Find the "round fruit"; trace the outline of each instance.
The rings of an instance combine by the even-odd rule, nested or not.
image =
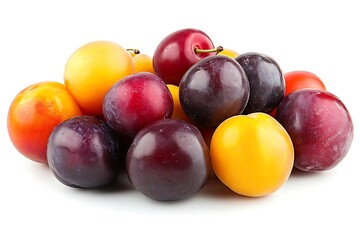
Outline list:
[[[103,109],[105,119],[110,126],[121,135],[133,138],[137,132],[147,125],[160,119],[170,118],[173,111],[173,102],[171,94],[165,83],[160,78],[155,75],[150,73],[143,72],[131,75],[116,83],[109,91],[106,95],[104,100]]]
[[[47,151],[48,162],[51,170],[57,179],[64,184],[71,187],[93,188],[102,187],[109,184],[114,181],[117,177],[121,168],[125,168],[125,158],[126,150],[119,140],[115,132],[103,121],[95,117],[89,116],[78,116],[70,119],[59,124],[50,135]]]
[[[326,89],[324,84],[318,76],[310,72],[304,71],[294,71],[284,74],[286,90],[285,95],[286,96],[295,91],[298,90],[306,88],[327,90]]]
[[[276,118],[284,127],[288,132],[293,142],[295,150],[295,167],[304,171],[321,171],[330,169],[336,166],[345,156],[349,150],[353,139],[353,124],[349,113],[345,106],[340,99],[328,91],[315,89],[302,89],[294,92],[285,97],[281,102],[277,109]]]
[[[191,121],[187,115],[184,112],[181,105],[179,97],[179,87],[175,85],[169,84],[166,85],[171,93],[174,104],[174,107],[173,112],[171,118],[174,119],[178,119],[186,121],[191,123]]]
[[[147,126],[138,133],[128,151],[126,159],[126,164],[129,178],[134,187],[146,196],[156,200],[177,200],[186,198],[201,190],[208,178],[210,173],[210,164],[209,151],[198,129],[193,125],[181,120],[165,119],[156,122]]]
[[[46,148],[48,139],[54,127],[63,121],[70,118],[82,114],[75,100],[67,90],[63,84],[56,82],[48,81],[34,84],[26,88],[17,94],[11,104],[8,112],[7,123],[8,133],[13,144],[20,153],[31,160],[43,163],[47,163],[46,152]]]
[[[231,49],[225,48],[220,52],[219,51],[218,55],[223,55],[228,56],[232,58],[234,58],[238,56],[239,54],[235,51]]]
[[[268,56],[263,54],[257,53],[246,53],[238,56],[234,59],[238,61],[243,68],[250,84],[250,97],[247,105],[244,111],[245,114],[256,112],[263,112],[268,113],[275,109],[284,95],[285,91],[285,83],[283,75],[281,70],[278,64],[275,60]]]
[[[229,117],[242,113],[248,101],[250,92],[248,80],[241,66],[233,59],[226,56],[217,55],[205,58],[195,64],[186,72],[181,81],[179,88],[181,105],[184,111],[195,124],[202,127],[216,127],[223,121]]]
[[[314,74],[310,72],[304,71],[293,71],[284,74],[285,84],[285,95],[283,96],[286,96],[293,92],[297,90],[309,88],[312,89],[319,89],[326,90],[325,86],[319,77]],[[269,113],[271,116],[275,117],[277,108],[276,108]]]
[[[185,72],[195,63],[199,61],[199,60],[208,56],[216,54],[216,50],[213,52],[199,53],[198,50],[205,50],[214,49],[214,46],[210,38],[203,32],[197,29],[183,29],[172,33],[163,39],[157,47],[153,56],[153,66],[156,73],[164,82],[168,84],[179,85],[181,79]]]
[[[216,175],[223,183],[236,193],[251,197],[255,197],[267,195],[279,189],[287,180],[292,170],[294,159],[294,152],[291,140],[285,129],[272,117],[264,113],[254,113],[247,115],[240,115],[229,118],[219,125],[212,137],[210,150],[212,165]]]
[[[134,73],[135,69],[134,63],[128,52],[116,43],[108,41],[96,41],[84,45],[75,51],[68,60],[65,67],[64,80],[66,86],[74,97],[82,109],[89,114],[102,115],[102,108],[104,96],[107,92],[116,82],[124,77]]]
[[[135,54],[135,56],[133,56],[133,60],[135,65],[135,73],[144,72],[156,73],[155,72],[153,68],[152,58],[149,56],[148,55],[139,53],[140,54]]]

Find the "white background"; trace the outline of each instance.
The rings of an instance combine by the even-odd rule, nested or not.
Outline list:
[[[11,0],[0,3],[0,169],[0,239],[115,239],[157,238],[162,239],[323,239],[360,239],[359,225],[360,207],[359,187],[360,177],[359,142],[357,129],[359,121],[359,95],[358,88],[360,59],[359,35],[360,13],[355,0],[329,1],[226,1],[186,1],[131,0],[125,1],[23,1]],[[12,100],[18,92],[30,84],[45,80],[63,81],[63,71],[66,60],[75,49],[89,41],[100,40],[112,40],[127,48],[138,48],[144,53],[151,55],[162,38],[176,30],[189,27],[201,29],[211,37],[215,45],[220,45],[242,52],[255,51],[269,54],[279,63],[283,71],[306,70],[317,74],[324,82],[328,89],[344,102],[352,115],[355,127],[355,136],[351,150],[341,164],[329,171],[317,174],[293,174],[281,189],[269,196],[261,198],[246,198],[235,194],[216,181],[210,181],[200,193],[187,200],[167,203],[150,200],[134,190],[126,182],[118,187],[102,191],[78,190],[66,187],[55,179],[47,167],[29,160],[20,155],[12,145],[7,134],[6,123],[7,110]]]

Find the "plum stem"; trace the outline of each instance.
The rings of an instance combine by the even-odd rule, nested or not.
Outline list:
[[[129,48],[125,50],[128,51],[135,53],[133,54],[140,54],[140,53],[139,49]]]
[[[218,46],[218,47],[210,49],[204,49],[194,48],[194,52],[197,54],[202,53],[210,53],[215,52],[217,54],[222,51],[224,50],[222,46]]]

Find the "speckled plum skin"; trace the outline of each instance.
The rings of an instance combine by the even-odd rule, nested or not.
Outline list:
[[[353,123],[350,115],[347,109],[341,100],[330,92],[324,90],[304,89],[291,93],[282,100],[277,109],[276,118],[284,127],[288,132],[293,142],[295,153],[295,161],[294,166],[301,170],[311,172],[328,170],[338,165],[348,152],[352,143],[353,137]]]
[[[126,145],[122,145],[121,141],[113,130],[103,121],[95,117],[89,116],[78,116],[65,121],[59,124],[52,132],[49,138],[47,149],[48,164],[52,172],[59,181],[68,186],[78,188],[97,188],[105,186],[113,182],[117,177],[121,170],[125,170],[125,165]]]

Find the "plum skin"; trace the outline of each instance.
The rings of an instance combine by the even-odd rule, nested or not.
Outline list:
[[[191,66],[203,58],[216,54],[215,52],[203,53],[195,53],[194,48],[203,49],[213,49],[214,45],[209,36],[199,29],[188,28],[186,29],[182,29],[174,32],[165,37],[158,45],[153,55],[153,66],[156,73],[167,84],[179,85],[182,77]]]
[[[104,99],[103,108],[104,117],[107,123],[120,135],[129,139],[131,139],[146,125],[158,120],[171,117],[173,110],[173,101],[171,93],[164,82],[159,77],[154,74],[146,72],[141,72],[126,77],[120,80],[109,90]]]
[[[353,123],[350,115],[346,107],[340,99],[333,94],[325,90],[307,89],[302,89],[294,92],[285,97],[280,103],[277,109],[276,118],[288,132],[293,142],[295,153],[295,159],[294,166],[298,169],[309,172],[324,171],[333,168],[341,162],[349,150],[353,139]]]
[[[126,145],[122,145],[121,140],[111,128],[102,120],[92,116],[77,116],[61,123],[55,127],[49,138],[47,152],[48,163],[52,172],[60,182],[70,187],[79,188],[99,188],[110,184],[116,179],[121,171],[125,169],[125,165]]]
[[[182,120],[166,119],[155,122],[147,126],[136,135],[133,142],[128,151],[126,159],[126,165],[128,176],[130,181],[136,189],[146,196],[155,200],[168,201],[184,199],[194,194],[202,189],[210,175],[210,159],[209,150],[199,130],[193,125]]]
[[[269,113],[277,107],[285,93],[285,80],[281,69],[278,63],[271,57],[265,54],[253,52],[250,52],[239,55],[235,59],[243,68],[250,84],[250,95],[248,103],[243,112],[245,114],[256,112],[262,112]]]
[[[230,117],[242,113],[248,102],[250,93],[250,88],[249,83],[244,71],[238,62],[228,56],[216,55],[204,58],[192,66],[184,75],[179,86],[179,96],[181,105],[184,111],[187,115],[197,126],[206,127],[217,127],[221,122]]]

